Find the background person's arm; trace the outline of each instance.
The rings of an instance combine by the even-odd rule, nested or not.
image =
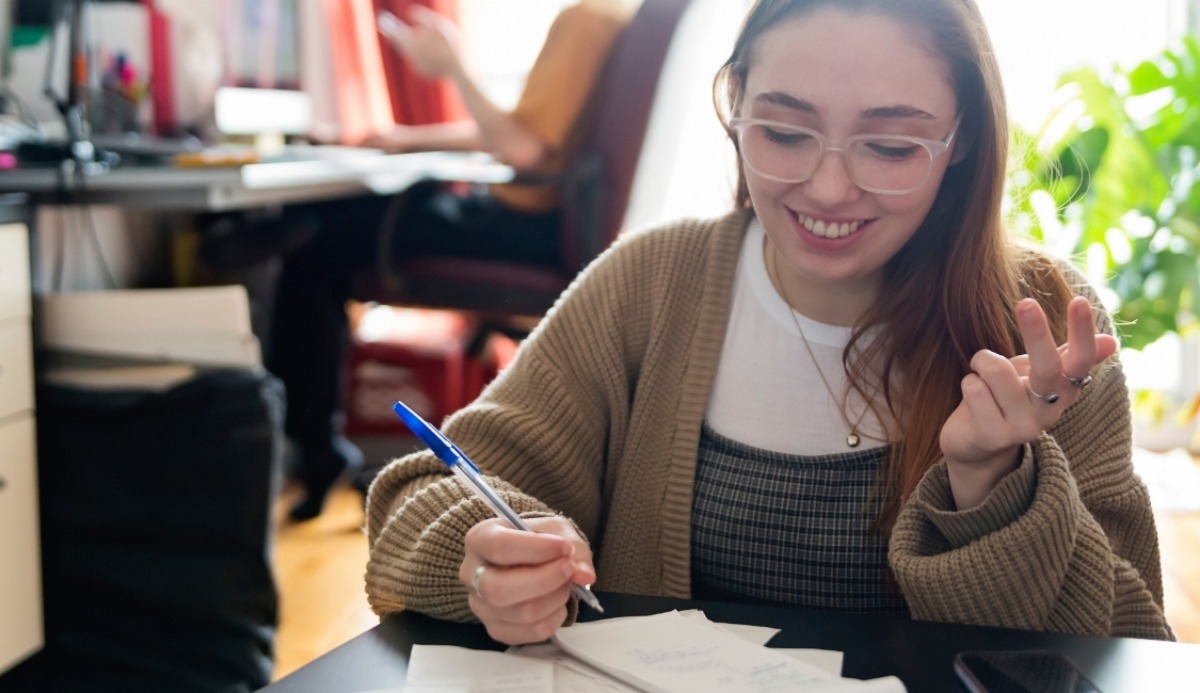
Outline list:
[[[496,105],[483,91],[474,75],[462,59],[458,29],[449,19],[420,5],[410,8],[408,24],[400,24],[399,30],[385,34],[391,44],[409,60],[417,72],[423,76],[448,78],[453,81],[473,121],[413,126],[398,125],[394,130],[370,139],[363,144],[398,151],[410,151],[440,149],[472,149],[489,151],[499,159],[519,169],[533,168],[544,158],[547,146],[538,135],[524,126],[509,112]]]

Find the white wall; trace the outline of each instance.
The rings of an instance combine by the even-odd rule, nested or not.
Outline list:
[[[535,60],[553,19],[564,6],[572,4],[572,0],[459,0],[462,4],[464,43],[470,52],[473,65],[484,83],[488,95],[501,106],[510,108],[514,106],[523,86],[526,73]]]
[[[636,228],[666,220],[696,216],[714,216],[731,209],[736,179],[733,150],[720,125],[712,102],[712,84],[714,76],[729,54],[745,10],[738,3],[727,0],[693,0],[683,18],[668,53],[635,179],[626,221],[626,228]]]
[[[1066,70],[1082,66],[1104,69],[1116,64],[1128,64],[1149,57],[1182,33],[1187,24],[1187,3],[1192,0],[977,0],[985,17],[1004,78],[1011,113],[1015,122],[1029,129],[1037,128],[1045,116],[1057,78]]]

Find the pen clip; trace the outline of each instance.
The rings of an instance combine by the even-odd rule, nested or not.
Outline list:
[[[475,465],[471,459],[457,447],[457,445],[445,438],[445,436],[435,429],[438,434],[458,456],[459,460],[466,463],[471,469],[477,473],[480,472],[479,468]]]
[[[474,472],[478,473],[479,469],[468,456],[435,427],[426,421],[401,401],[393,403],[393,409],[410,430],[428,446],[438,458],[448,465],[452,467],[461,462],[470,467]]]

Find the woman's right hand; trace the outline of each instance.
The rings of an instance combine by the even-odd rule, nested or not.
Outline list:
[[[408,59],[416,73],[428,78],[451,77],[462,68],[460,56],[461,38],[459,30],[452,20],[425,6],[414,4],[409,7],[408,22],[396,21],[396,30],[385,34],[390,43]]]
[[[511,645],[539,642],[549,638],[565,623],[568,614],[567,604],[574,584],[589,585],[596,579],[590,548],[565,518],[546,517],[526,520],[533,532],[514,529],[505,521],[495,518],[479,522],[467,532],[464,542],[465,556],[459,572],[459,580],[467,587],[470,608],[479,618],[493,639]]]

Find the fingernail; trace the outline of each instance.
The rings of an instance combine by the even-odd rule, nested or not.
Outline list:
[[[569,578],[573,576],[576,572],[577,568],[577,564],[568,562],[563,564],[562,569],[563,576]]]

